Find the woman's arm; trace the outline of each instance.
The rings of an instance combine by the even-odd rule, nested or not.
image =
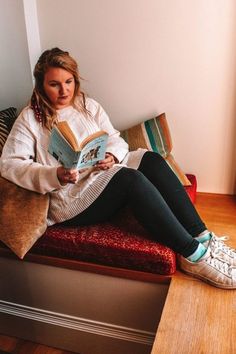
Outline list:
[[[34,117],[28,117],[29,113],[28,110],[24,110],[16,121],[12,129],[4,146],[0,162],[0,170],[3,177],[24,188],[44,194],[51,191],[62,187],[57,177],[57,170],[58,166],[44,165],[40,163],[36,162],[37,136],[36,131],[37,125],[34,131],[30,125],[30,119],[28,118],[34,119]]]

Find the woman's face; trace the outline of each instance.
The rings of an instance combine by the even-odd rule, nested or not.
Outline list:
[[[75,89],[75,81],[73,75],[67,71],[61,68],[52,67],[45,73],[43,86],[46,95],[52,105],[56,109],[61,109],[66,107],[70,105],[72,101]]]

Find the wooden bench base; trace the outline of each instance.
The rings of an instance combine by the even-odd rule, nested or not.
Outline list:
[[[61,260],[54,264],[55,260],[49,257],[31,256],[31,261],[22,261],[5,255],[0,258],[0,277],[1,281],[0,294],[0,333],[84,354],[101,354],[106,347],[107,353],[120,354],[150,354],[168,290],[170,278],[158,275],[126,270],[71,261]]]

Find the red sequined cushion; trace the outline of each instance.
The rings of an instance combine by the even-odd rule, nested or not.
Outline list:
[[[138,270],[166,275],[174,274],[176,267],[176,260],[175,253],[170,249],[150,239],[150,237],[127,209],[125,209],[111,221],[99,224],[77,228],[73,227],[64,227],[56,225],[48,228],[45,233],[36,243],[31,250],[31,253],[35,253],[65,258],[76,259],[83,261],[96,263],[118,267]],[[195,201],[196,189],[196,178],[192,175],[187,175],[192,184],[191,186],[185,187],[192,201]]]

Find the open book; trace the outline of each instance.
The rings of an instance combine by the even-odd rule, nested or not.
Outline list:
[[[99,161],[105,158],[106,147],[108,135],[105,131],[99,131],[92,134],[79,143],[69,125],[66,121],[61,121],[52,129],[51,134],[48,150],[51,155],[53,156],[66,168],[80,169],[89,167],[95,164]]]

